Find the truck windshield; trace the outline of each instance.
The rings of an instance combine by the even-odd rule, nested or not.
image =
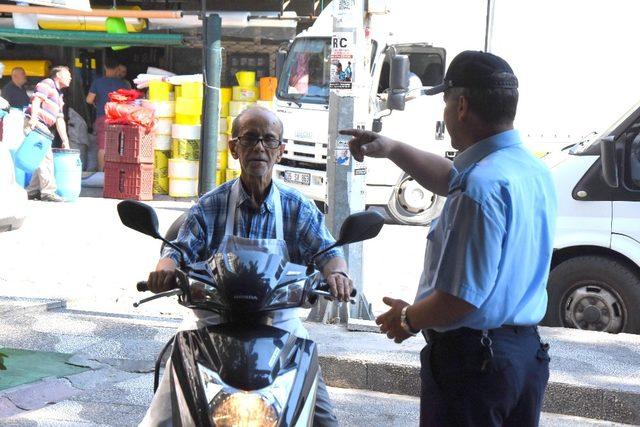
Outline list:
[[[320,104],[327,104],[329,95],[330,63],[329,64],[330,38],[308,38],[295,40],[288,54],[278,85],[277,95],[280,99],[294,101],[298,103],[306,102]]]

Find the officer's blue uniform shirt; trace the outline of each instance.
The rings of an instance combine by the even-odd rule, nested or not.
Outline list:
[[[435,330],[442,331],[465,327],[477,329],[491,329],[506,325],[535,325],[543,318],[547,305],[546,285],[552,253],[557,204],[554,185],[548,168],[523,146],[518,132],[511,129],[478,142],[456,156],[451,174],[447,199],[440,218],[432,224],[427,239],[424,268],[415,301],[423,299],[437,289],[463,299],[478,309],[453,325]]]

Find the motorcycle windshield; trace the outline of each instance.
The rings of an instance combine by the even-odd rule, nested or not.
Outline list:
[[[288,262],[285,254],[279,253],[271,253],[268,247],[252,247],[241,242],[234,246],[232,252],[218,252],[208,262],[214,285],[199,288],[199,292],[192,292],[192,301],[195,306],[216,311],[226,311],[238,313],[257,313],[288,308],[294,308],[303,305],[304,292],[308,277],[305,273],[305,267]]]

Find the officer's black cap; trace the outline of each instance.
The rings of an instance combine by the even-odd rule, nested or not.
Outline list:
[[[500,57],[489,53],[478,51],[464,51],[457,55],[452,61],[445,75],[444,82],[439,85],[425,91],[427,95],[433,95],[441,93],[450,88],[456,87],[475,88],[495,88],[516,89],[518,86],[518,81],[512,69],[506,61]]]

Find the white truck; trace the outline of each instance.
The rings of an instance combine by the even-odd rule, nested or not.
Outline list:
[[[544,324],[551,326],[565,326],[597,331],[640,333],[640,211],[640,105],[639,103],[599,136],[579,143],[569,149],[547,155],[544,159],[552,171],[559,200],[559,213],[548,290],[549,302]]]
[[[313,25],[294,39],[282,68],[275,100],[275,109],[284,124],[285,153],[281,162],[274,167],[275,177],[298,189],[306,196],[320,203],[325,202],[327,187],[326,164],[329,124],[330,43],[333,29],[332,8],[336,0],[324,10]],[[442,97],[429,97],[416,90],[408,94],[404,111],[395,111],[388,115],[385,98],[388,89],[391,59],[396,55],[408,55],[414,87],[438,85],[442,80],[446,64],[445,49],[430,45],[420,32],[412,31],[405,37],[397,34],[397,29],[402,27],[402,14],[393,12],[373,17],[368,28],[371,52],[368,56],[371,84],[367,86],[369,100],[368,123],[381,116],[381,132],[427,150],[444,155],[453,155],[442,121]],[[366,192],[366,205],[384,208],[389,216],[398,223],[420,225],[429,223],[441,210],[443,199],[424,189],[392,163],[384,159],[367,159]]]

